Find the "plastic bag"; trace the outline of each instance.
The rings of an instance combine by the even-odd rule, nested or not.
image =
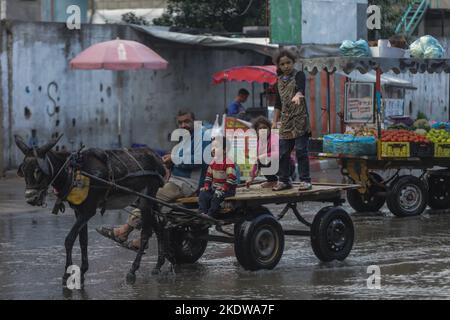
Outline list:
[[[416,58],[423,58],[424,53],[423,50],[422,46],[419,39],[415,41],[410,45],[410,51],[411,57]]]
[[[410,46],[411,57],[415,58],[438,59],[443,57],[445,52],[438,40],[431,36],[427,35],[422,37],[421,37],[412,43]]]
[[[358,57],[369,57],[371,56],[371,52],[368,44],[366,40],[361,39],[357,41],[345,40],[344,40],[339,49],[340,49],[341,55],[345,56]]]

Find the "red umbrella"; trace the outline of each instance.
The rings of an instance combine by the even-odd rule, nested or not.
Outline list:
[[[268,65],[266,66],[244,66],[236,67],[225,70],[218,72],[213,75],[213,83],[218,84],[227,81],[242,81],[264,83],[269,83],[271,86],[277,82],[277,70],[276,66],[272,65]]]
[[[267,83],[273,86],[277,81],[277,67],[274,65],[267,65],[263,66],[245,66],[235,67],[218,72],[213,75],[213,84],[225,83],[224,92],[224,108],[226,108],[226,96],[227,92],[226,83],[228,81],[244,81],[252,83],[252,89],[253,107],[254,105],[254,89],[253,82],[263,83]]]
[[[167,68],[168,62],[148,47],[138,42],[117,39],[115,40],[109,41],[96,44],[83,51],[72,60],[71,59],[70,65],[72,69],[92,70],[97,69],[104,69],[120,71],[123,70],[150,69],[154,70]]]
[[[151,49],[140,43],[126,40],[117,39],[110,41],[104,42],[93,45],[76,56],[70,63],[72,69],[90,70],[101,69],[105,69],[118,71],[144,69],[150,69],[155,70],[167,68],[168,62],[161,57]],[[121,136],[122,128],[121,121],[122,105],[122,101],[119,101],[118,110],[118,143],[120,148],[122,145]],[[122,88],[119,87],[119,96],[122,96]]]

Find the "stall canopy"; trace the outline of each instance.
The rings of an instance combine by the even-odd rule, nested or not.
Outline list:
[[[152,26],[131,25],[131,27],[150,36],[163,40],[181,44],[220,48],[225,48],[243,50],[249,50],[257,52],[266,56],[273,57],[278,53],[279,48],[278,44],[271,44],[269,38],[234,38],[211,35],[195,35],[178,32],[169,31],[168,27]],[[340,44],[325,45],[315,44],[303,44],[300,46],[286,46],[282,48],[292,50],[299,57],[307,58],[329,56],[335,56],[339,55],[339,48]]]
[[[348,74],[356,70],[363,74],[364,74],[372,70],[380,70],[382,74],[391,71],[397,74],[402,73],[409,72],[413,74],[420,73],[439,73],[443,72],[450,73],[450,59],[424,59],[392,58],[366,58],[344,57],[324,57],[320,58],[298,59],[303,66],[304,70],[312,74],[316,74],[322,70],[326,70],[330,73],[337,71],[342,71]]]
[[[348,74],[356,70],[363,74],[375,69],[376,73],[375,94],[377,115],[376,120],[379,136],[381,136],[381,102],[382,98],[381,85],[382,83],[381,78],[382,74],[392,71],[397,74],[409,72],[413,74],[420,73],[441,73],[443,72],[450,73],[450,59],[420,59],[398,58],[368,58],[346,57],[330,57],[326,58],[320,58],[298,59],[303,66],[304,71],[315,74],[323,70],[327,71],[328,80],[332,72],[342,71]],[[330,92],[328,83],[327,106],[327,113],[330,114]]]
[[[381,77],[381,84],[384,86],[398,87],[400,88],[416,90],[417,88],[409,81],[401,79],[392,75],[384,74]],[[366,74],[362,74],[358,71],[353,71],[348,74],[339,70],[336,74],[347,77],[353,81],[358,82],[365,82],[376,83],[376,74],[374,71],[370,71]]]

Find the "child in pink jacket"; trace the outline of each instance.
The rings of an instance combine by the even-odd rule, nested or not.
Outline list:
[[[278,134],[272,133],[271,128],[272,126],[270,122],[266,117],[260,116],[255,119],[253,123],[253,127],[256,132],[258,136],[258,143],[257,152],[258,158],[257,163],[255,163],[250,174],[250,179],[247,183],[247,188],[253,182],[260,172],[261,168],[271,166],[270,161],[268,164],[266,160],[274,159],[279,157],[279,138]],[[264,183],[260,186],[263,188],[271,188],[277,185],[278,181],[277,172],[272,175],[266,175],[267,182]],[[259,142],[260,138],[260,130],[267,130],[267,145],[266,150],[259,150],[260,144]]]

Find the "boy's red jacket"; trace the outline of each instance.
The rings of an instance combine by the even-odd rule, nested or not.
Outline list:
[[[214,159],[211,163],[208,168],[205,179],[205,183],[204,188],[210,188],[212,184],[212,187],[216,189],[220,188],[226,192],[235,190],[237,185],[236,170],[236,166],[231,160],[227,159],[224,163],[217,163]]]

